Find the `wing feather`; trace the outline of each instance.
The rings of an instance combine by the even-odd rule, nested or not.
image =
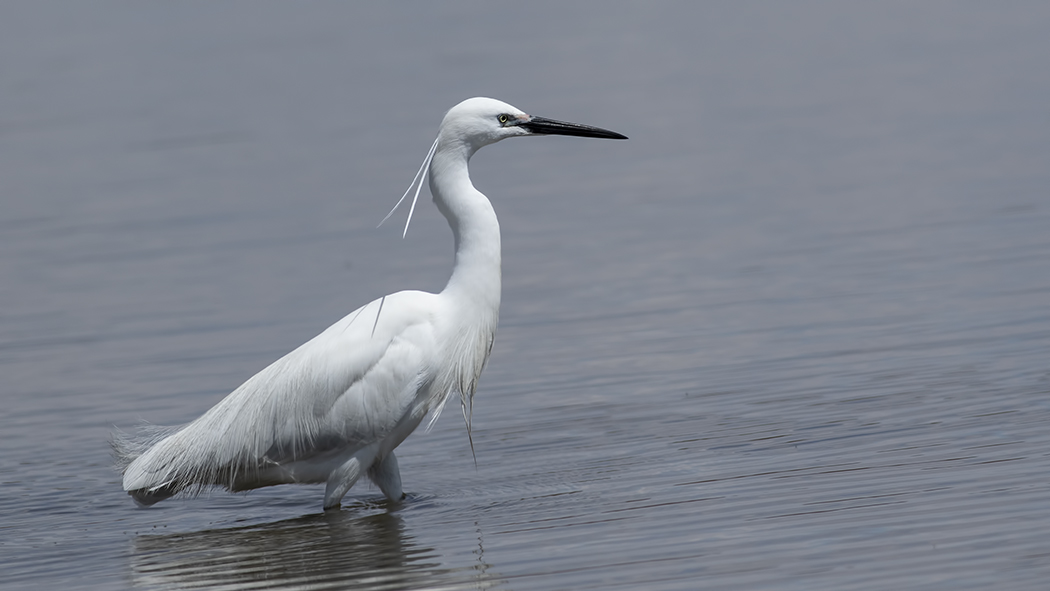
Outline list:
[[[191,486],[223,485],[232,488],[249,488],[253,474],[272,466],[306,459],[337,449],[367,445],[388,435],[407,412],[417,412],[419,388],[433,379],[429,375],[436,363],[429,356],[436,350],[433,320],[437,295],[411,291],[394,294],[356,310],[311,340],[260,371],[199,418],[153,445],[128,465],[123,476],[125,490],[163,490],[171,494]]]

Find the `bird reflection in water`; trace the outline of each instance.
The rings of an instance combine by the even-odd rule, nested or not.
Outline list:
[[[245,589],[283,587],[302,589],[399,589],[440,587],[446,589],[495,589],[503,582],[485,562],[478,529],[477,563],[448,567],[435,549],[417,545],[405,531],[403,520],[395,514],[387,512],[362,516],[343,511],[306,516],[262,525],[167,535],[142,535],[134,538],[131,556],[131,568],[134,585],[139,588],[230,588]]]

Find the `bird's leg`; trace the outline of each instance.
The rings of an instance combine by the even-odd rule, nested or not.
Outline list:
[[[397,460],[393,452],[389,452],[381,461],[376,462],[369,468],[368,473],[369,478],[377,485],[389,500],[396,503],[400,501],[404,498]]]
[[[352,456],[346,462],[335,469],[328,475],[323,509],[328,510],[338,507],[342,498],[356,482],[363,473],[363,466],[367,466],[373,461],[376,451],[374,445],[360,450]]]

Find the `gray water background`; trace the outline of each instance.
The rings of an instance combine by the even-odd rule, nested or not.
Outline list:
[[[386,3],[368,8],[349,3],[0,3],[0,588],[691,589],[1043,589],[1050,573],[1050,4],[1030,3]],[[494,96],[535,114],[611,128],[632,137],[628,142],[551,138],[513,140],[482,150],[471,163],[475,183],[495,204],[504,236],[504,296],[497,342],[477,396],[474,417],[475,470],[458,409],[449,409],[430,433],[414,433],[398,452],[409,501],[394,509],[364,483],[353,489],[340,512],[321,513],[322,487],[283,486],[235,496],[220,492],[140,509],[122,492],[106,446],[111,427],[190,421],[251,375],[367,300],[405,288],[440,290],[451,268],[451,232],[428,200],[422,203],[406,240],[399,236],[404,214],[374,229],[410,181],[448,107],[474,94]]]

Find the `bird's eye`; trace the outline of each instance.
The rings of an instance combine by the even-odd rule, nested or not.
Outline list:
[[[509,116],[506,114],[500,114],[498,117],[498,121],[502,124],[506,124],[509,120]]]

